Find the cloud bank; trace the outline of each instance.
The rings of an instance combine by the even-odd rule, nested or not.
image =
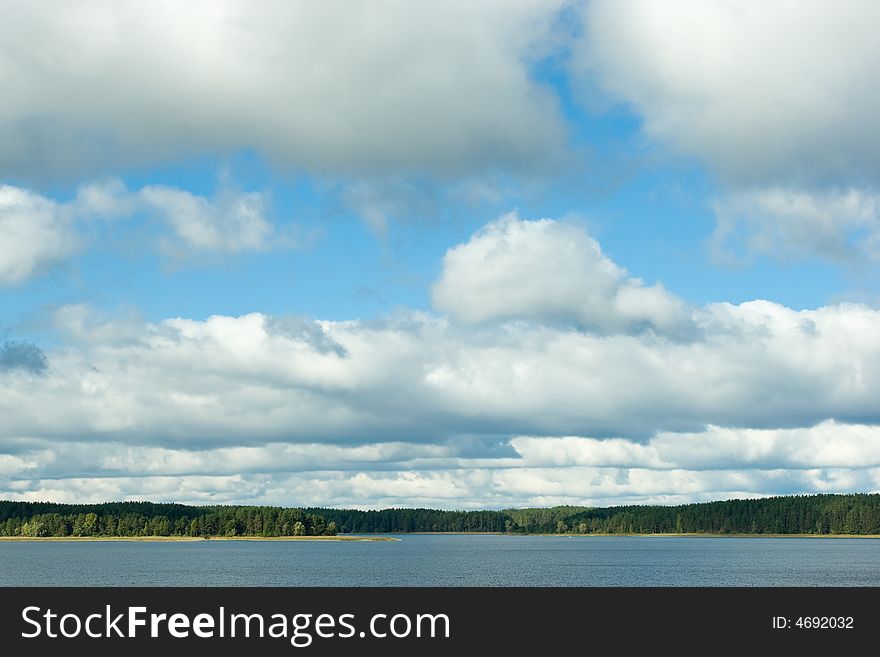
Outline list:
[[[525,503],[698,499],[745,494],[877,487],[877,390],[880,383],[880,311],[851,303],[798,311],[767,301],[688,308],[665,290],[662,297],[689,326],[688,333],[666,334],[651,314],[648,325],[635,327],[616,301],[623,289],[651,290],[611,261],[581,227],[549,220],[527,221],[508,214],[448,251],[435,294],[449,315],[402,312],[378,321],[323,321],[250,314],[136,324],[97,319],[87,306],[65,307],[55,317],[64,345],[48,351],[48,368],[39,377],[26,369],[0,371],[0,435],[5,456],[0,492],[18,497],[75,497],[96,481],[92,496],[173,496],[198,502],[228,486],[228,499],[298,503],[380,505],[392,502],[473,507]],[[528,287],[534,279],[547,294],[533,294]]]
[[[0,28],[0,85],[5,91],[0,113],[0,176],[81,176],[84,171],[105,174],[126,167],[178,157],[255,149],[285,167],[335,175],[421,171],[452,176],[494,167],[519,169],[555,159],[565,137],[555,98],[529,76],[529,62],[544,55],[554,40],[549,29],[563,2],[526,0],[472,3],[383,1],[363,5],[337,0],[315,4],[272,0],[255,4],[238,0],[212,0],[189,3],[120,1],[54,2],[44,5],[5,0]]]
[[[879,312],[861,305],[842,305],[798,312],[770,302],[756,301],[739,305],[717,304],[694,312],[699,334],[687,340],[648,333],[599,335],[561,327],[512,322],[473,329],[428,315],[405,315],[379,322],[319,322],[299,333],[279,328],[278,320],[256,313],[238,317],[216,316],[203,320],[171,319],[138,327],[95,324],[70,311],[59,315],[60,328],[69,330],[67,348],[50,351],[48,376],[4,382],[0,434],[26,437],[38,426],[40,435],[68,441],[91,435],[173,446],[282,440],[350,443],[381,439],[431,443],[466,435],[491,436],[509,434],[648,437],[657,431],[696,431],[707,425],[750,427],[807,426],[831,417],[846,422],[880,422],[874,391],[880,382]]]
[[[416,3],[388,0],[369,4],[206,1],[34,3],[0,0],[0,86],[0,179],[0,277],[0,286],[21,286],[52,269],[67,266],[116,226],[129,226],[166,257],[226,256],[295,247],[296,241],[274,220],[269,195],[223,187],[210,197],[170,185],[128,186],[115,176],[157,165],[254,153],[286,181],[306,172],[383,239],[401,215],[440,216],[458,196],[499,203],[499,190],[573,160],[574,143],[591,143],[593,123],[567,104],[567,86],[584,96],[595,90],[638,116],[647,143],[704,165],[714,188],[716,228],[709,245],[717,257],[818,257],[849,265],[880,261],[880,121],[878,5],[864,0],[758,3],[671,1]],[[374,321],[332,321],[258,313],[145,321],[102,317],[87,305],[66,305],[54,311],[55,336],[44,345],[4,337],[0,349],[0,497],[81,501],[150,498],[188,502],[457,507],[683,501],[797,492],[880,490],[878,387],[880,383],[880,311],[867,305],[843,303],[798,311],[768,300],[691,306],[659,282],[645,281],[618,265],[578,223],[502,216],[446,252],[431,292],[431,312],[399,311]],[[70,199],[32,191],[83,180]],[[577,14],[583,31],[560,27]]]
[[[620,439],[513,437],[509,457],[485,458],[462,456],[454,446],[383,443],[351,447],[316,444],[271,443],[263,446],[190,450],[112,444],[70,443],[62,446],[27,440],[18,452],[0,457],[0,495],[33,500],[50,499],[74,502],[148,498],[196,503],[254,503],[376,508],[405,505],[444,508],[474,508],[571,504],[604,505],[635,503],[672,503],[777,494],[879,490],[880,486],[880,436],[876,425],[843,425],[829,421],[809,428],[793,430],[735,430],[712,427],[695,434],[659,434],[646,444]]]
[[[839,262],[877,261],[880,218],[874,203],[868,218],[838,208],[834,197],[875,199],[880,189],[880,94],[874,81],[880,55],[873,30],[880,8],[869,0],[786,2],[746,6],[736,2],[597,0],[585,3],[525,0],[472,3],[382,1],[359,7],[340,0],[307,6],[271,0],[257,6],[238,0],[188,2],[54,2],[38,7],[19,0],[4,0],[0,40],[0,79],[5,99],[0,111],[0,178],[31,183],[109,175],[157,164],[250,151],[268,159],[276,171],[299,172],[342,183],[344,204],[357,210],[380,237],[406,200],[405,190],[387,198],[375,191],[392,180],[475,181],[500,173],[564,172],[578,159],[569,136],[577,128],[564,111],[558,89],[541,81],[542,65],[566,68],[572,88],[595,91],[630,108],[640,119],[647,140],[706,164],[720,185],[715,204],[718,226],[712,245],[764,256],[818,255]],[[233,242],[206,226],[211,213],[186,197],[164,194],[163,202],[193,216],[181,231],[187,243],[229,252],[242,243],[262,243],[264,227],[249,224]],[[67,244],[22,257],[14,270],[0,272],[2,280],[21,279],[65,256]],[[805,200],[805,204],[745,203],[778,195]],[[565,27],[580,15],[582,30]],[[832,215],[817,223],[815,208]]]

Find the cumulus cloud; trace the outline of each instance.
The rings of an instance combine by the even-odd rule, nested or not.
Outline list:
[[[843,422],[880,422],[874,392],[880,383],[880,313],[862,305],[842,305],[798,312],[767,301],[737,305],[721,304],[700,309],[698,337],[672,340],[652,333],[596,335],[561,327],[510,323],[470,329],[422,314],[379,322],[316,322],[311,331],[285,331],[266,315],[215,316],[202,321],[174,319],[143,325],[134,337],[127,325],[118,340],[80,341],[50,352],[48,375],[24,380],[0,380],[0,435],[15,437],[40,436],[72,441],[84,436],[175,446],[254,444],[270,441],[352,443],[395,441],[434,443],[466,436],[491,437],[510,434],[616,436],[644,440],[658,431],[691,432],[708,425],[765,428],[810,426],[831,417]]]
[[[90,221],[114,222],[140,216],[164,229],[159,245],[167,252],[182,257],[198,251],[231,253],[297,246],[297,240],[292,236],[279,231],[270,219],[270,204],[267,195],[256,192],[241,192],[223,188],[212,198],[201,196],[174,187],[153,185],[132,192],[117,178],[80,185],[73,200],[57,202],[23,188],[0,184],[0,284],[17,284],[35,275],[50,265],[70,256],[84,241],[81,228]]]
[[[76,247],[75,234],[71,228],[69,218],[63,208],[51,200],[17,187],[0,184],[0,281],[0,285],[17,284],[72,254]]]
[[[0,113],[0,175],[81,174],[85,169],[105,173],[119,167],[172,157],[253,148],[291,168],[337,174],[419,170],[452,175],[494,167],[526,169],[552,160],[565,135],[555,99],[529,76],[529,61],[546,54],[551,26],[562,2],[526,0],[473,3],[413,3],[395,0],[360,5],[339,1],[310,4],[273,1],[254,4],[237,0],[194,2],[53,2],[49,7],[7,0],[0,32],[0,83],[5,93]]]
[[[733,193],[714,204],[717,224],[712,240],[715,255],[725,259],[741,252],[796,257],[806,254],[823,256],[832,260],[845,261],[860,257],[876,261],[880,260],[880,196],[857,189],[837,190],[813,193],[801,190],[770,188]]]
[[[747,429],[711,426],[700,432],[683,433],[659,432],[644,444],[621,438],[602,440],[580,437],[545,438],[539,437],[516,437],[511,440],[511,444],[528,467],[573,466],[630,468],[635,467],[659,470],[731,470],[751,468],[763,470],[833,468],[855,469],[880,467],[880,425],[848,424],[827,420],[816,425],[791,429]]]
[[[770,256],[821,256],[840,262],[876,258],[880,235],[876,202],[880,168],[880,94],[874,76],[880,61],[880,45],[871,27],[880,20],[880,4],[866,0],[753,3],[689,0],[659,3],[641,0],[592,0],[584,9],[584,33],[573,53],[573,70],[587,86],[630,106],[643,120],[643,131],[651,140],[704,162],[727,189],[715,204],[719,223],[712,245],[736,243],[749,253]]]
[[[350,447],[319,444],[296,445],[276,443],[261,446],[195,450],[132,446],[123,444],[72,443],[59,446],[33,441],[21,452],[0,457],[0,496],[36,500],[51,499],[74,502],[149,498],[193,503],[248,502],[372,508],[406,505],[445,508],[476,508],[568,504],[601,505],[644,503],[670,503],[803,492],[875,491],[880,489],[880,460],[878,426],[826,423],[797,430],[741,430],[712,427],[695,434],[658,434],[647,445],[621,439],[517,437],[509,440],[517,455],[506,458],[464,458],[450,446],[389,443]]]
[[[641,0],[592,0],[585,8],[585,31],[574,60],[579,72],[596,76],[601,87],[614,98],[631,104],[644,119],[644,129],[650,137],[705,160],[728,181],[750,185],[774,182],[798,185],[826,182],[876,181],[880,166],[880,154],[874,146],[880,134],[880,91],[874,81],[880,50],[873,27],[880,19],[880,6],[869,0],[754,3],[690,0],[659,3]]]
[[[659,503],[798,492],[879,490],[880,462],[876,389],[880,382],[880,313],[853,304],[797,312],[766,301],[737,305],[722,304],[699,309],[700,336],[673,341],[651,334],[588,334],[565,327],[501,323],[469,329],[425,314],[372,323],[311,321],[251,315],[143,324],[90,323],[82,306],[57,319],[72,324],[66,346],[53,349],[45,377],[0,375],[0,495],[20,499],[94,500],[148,497],[191,502],[237,502],[374,507],[405,504],[460,508],[513,505]]]
[[[55,325],[66,338],[65,347],[51,351],[47,377],[6,383],[0,403],[0,435],[29,436],[36,425],[43,435],[69,441],[88,435],[158,443],[167,446],[323,440],[340,443],[398,440],[431,443],[468,435],[485,437],[526,433],[645,439],[659,431],[697,431],[708,425],[762,428],[809,426],[831,417],[846,422],[880,422],[872,390],[880,383],[880,313],[866,306],[850,304],[798,311],[767,301],[713,304],[683,312],[681,302],[664,291],[661,304],[622,302],[633,289],[650,301],[653,293],[611,261],[580,227],[547,220],[528,222],[509,215],[477,232],[469,242],[448,251],[434,297],[449,317],[407,312],[376,321],[319,321],[252,314],[195,320],[175,318],[156,323],[95,317],[86,305],[68,306],[57,311]],[[688,322],[689,332],[632,330],[643,322],[662,328],[672,326],[667,318]]]
[[[663,331],[681,329],[689,320],[686,304],[658,284],[647,286],[611,261],[582,227],[551,220],[523,221],[514,212],[486,226],[466,243],[450,249],[443,258],[443,271],[433,290],[434,305],[457,320],[467,322],[480,322],[502,319],[543,319],[570,322],[594,329],[613,331],[648,326]]]
[[[61,308],[54,319],[63,341],[49,351],[43,376],[21,376],[17,364],[0,371],[0,494],[19,498],[88,499],[148,496],[164,499],[373,506],[409,504],[451,507],[505,506],[514,504],[661,502],[792,492],[878,489],[880,465],[876,391],[880,385],[880,310],[849,303],[799,311],[768,301],[711,304],[688,310],[689,331],[670,335],[660,330],[636,330],[616,302],[622,288],[639,286],[578,227],[549,220],[530,222],[508,216],[478,232],[468,243],[449,251],[440,282],[459,279],[461,293],[484,272],[499,300],[483,291],[488,315],[401,313],[374,321],[329,321],[253,314],[155,322],[99,317],[84,305]],[[546,299],[520,291],[531,275],[541,277]],[[12,361],[19,364],[25,352],[15,347]],[[461,308],[478,308],[466,298]]]

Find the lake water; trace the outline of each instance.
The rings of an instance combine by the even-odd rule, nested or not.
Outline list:
[[[173,542],[0,542],[0,585],[9,586],[461,586],[880,586],[880,539],[499,536],[493,535],[404,535],[399,542],[223,541]]]

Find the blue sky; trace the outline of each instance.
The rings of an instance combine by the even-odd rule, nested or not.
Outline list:
[[[776,5],[637,1],[432,3],[425,12],[398,2],[296,6],[226,1],[202,5],[77,2],[42,9],[8,1],[0,34],[0,79],[6,92],[0,127],[0,497],[62,500],[151,499],[369,507],[411,505],[469,508],[570,503],[663,502],[880,487],[880,433],[876,386],[880,381],[880,203],[876,144],[880,99],[873,83],[880,52],[871,34],[874,3]]]
[[[515,208],[526,218],[562,218],[583,223],[615,261],[649,282],[662,281],[691,303],[769,299],[800,309],[815,307],[853,295],[851,283],[871,284],[856,264],[839,264],[802,256],[785,262],[763,256],[747,263],[715,263],[707,246],[716,224],[711,205],[719,191],[709,171],[672,155],[660,162],[644,146],[638,119],[619,107],[597,116],[574,110],[566,113],[574,148],[596,147],[596,153],[586,154],[580,174],[563,174],[561,183],[550,175],[527,181],[532,187],[522,190],[516,180],[502,181],[495,196],[470,202],[446,196],[449,182],[406,177],[405,172],[386,184],[390,193],[387,230],[378,231],[345,201],[345,187],[362,182],[311,176],[308,172],[277,172],[257,153],[246,151],[165,164],[149,169],[95,175],[89,182],[112,175],[132,189],[160,183],[210,198],[225,184],[267,195],[271,204],[268,213],[275,225],[295,233],[300,243],[292,248],[220,257],[209,254],[188,254],[185,261],[143,247],[142,238],[159,239],[147,216],[122,225],[92,227],[91,244],[61,263],[53,263],[23,284],[4,289],[2,301],[8,331],[22,330],[49,306],[86,302],[109,313],[132,307],[153,322],[171,316],[204,318],[212,314],[241,314],[254,311],[276,314],[300,314],[329,319],[375,318],[399,306],[430,309],[429,291],[446,248],[464,241],[479,227]],[[76,184],[49,181],[35,188],[57,202],[69,201],[76,195]],[[601,162],[607,156],[620,171],[605,171]],[[450,182],[456,188],[473,182],[466,178]],[[399,191],[403,198],[397,211],[393,195]]]

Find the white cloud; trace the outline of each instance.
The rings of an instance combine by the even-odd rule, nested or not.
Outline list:
[[[870,0],[747,3],[727,1],[679,0],[661,3],[642,0],[592,0],[585,8],[585,32],[576,54],[576,68],[582,73],[597,76],[600,86],[614,98],[631,104],[644,119],[644,130],[650,137],[705,160],[728,181],[748,185],[781,184],[794,186],[822,182],[853,184],[878,180],[880,153],[874,146],[880,136],[880,87],[875,83],[880,51],[874,28],[880,19],[880,5]]]
[[[83,227],[97,219],[111,224],[141,216],[165,229],[159,244],[166,252],[183,257],[199,251],[229,253],[277,248],[290,248],[297,245],[297,239],[278,230],[269,217],[270,203],[267,195],[256,192],[243,192],[223,188],[211,199],[173,187],[153,185],[132,192],[117,178],[80,185],[71,201],[57,202],[21,187],[0,184],[0,284],[18,284],[43,271],[46,267],[70,257],[85,241]]]
[[[834,260],[845,261],[857,256],[880,261],[880,196],[857,189],[840,190],[812,193],[801,190],[770,188],[733,193],[715,204],[717,224],[712,243],[716,256],[726,257],[741,250],[752,254],[798,256],[805,254],[820,255]]]
[[[880,21],[880,4],[867,0],[748,3],[730,1],[676,0],[661,3],[648,0],[593,0],[584,7],[584,34],[575,49],[572,67],[584,86],[630,106],[643,120],[642,130],[651,140],[704,162],[728,190],[720,193],[715,206],[718,222],[713,242],[717,255],[734,242],[748,253],[772,257],[819,256],[840,262],[877,259],[880,236],[876,191],[880,181],[880,89],[875,80],[880,61],[880,43],[872,27]]]
[[[652,298],[651,292],[608,259],[581,228],[548,220],[528,222],[508,216],[478,232],[469,242],[448,252],[436,296],[451,318],[406,312],[380,321],[315,321],[251,314],[238,317],[214,316],[202,321],[174,318],[153,325],[134,318],[101,319],[81,304],[60,309],[55,324],[67,338],[66,346],[47,352],[49,366],[42,377],[0,379],[0,435],[49,437],[66,441],[97,434],[108,440],[145,441],[163,445],[257,444],[269,441],[338,442],[403,441],[429,443],[461,437],[521,434],[613,436],[645,439],[659,431],[698,431],[707,425],[764,428],[809,426],[831,417],[845,422],[880,421],[873,392],[880,383],[880,311],[852,304],[797,311],[766,301],[714,305],[688,310],[689,331],[633,330],[642,320],[664,329],[681,316],[681,302],[664,291],[663,304],[634,303],[629,309],[620,300],[633,291]]]
[[[16,187],[0,184],[0,286],[19,283],[72,254],[77,246],[76,239],[63,208],[50,200]]]
[[[449,507],[509,506],[515,504],[661,502],[792,492],[877,489],[880,476],[877,393],[880,381],[880,310],[849,303],[798,311],[765,300],[689,309],[690,332],[634,331],[615,299],[627,285],[640,289],[579,227],[548,221],[528,222],[508,217],[479,232],[468,244],[450,251],[456,276],[464,282],[487,266],[503,304],[485,294],[491,312],[476,323],[422,313],[402,313],[377,321],[319,321],[259,314],[145,322],[136,318],[101,318],[83,305],[62,308],[54,318],[63,342],[46,351],[49,366],[36,375],[15,368],[0,375],[0,495],[31,499],[156,497],[162,499],[374,506],[409,504]],[[574,272],[605,296],[588,307],[592,330],[557,321],[557,316],[583,318],[590,285],[571,283]],[[540,276],[548,305],[536,296],[505,295],[509,285],[518,293],[524,270]],[[566,265],[544,267],[545,259]]]
[[[667,339],[651,333],[594,335],[565,328],[514,323],[468,328],[424,315],[376,323],[317,322],[308,330],[286,330],[265,315],[215,316],[203,321],[176,319],[141,326],[134,334],[129,320],[117,331],[102,327],[103,340],[74,340],[84,321],[76,312],[69,346],[48,351],[49,368],[43,377],[0,378],[0,435],[75,440],[87,436],[168,446],[251,445],[269,441],[354,443],[394,441],[433,443],[469,435],[484,438],[512,434],[614,436],[643,440],[660,431],[698,431],[706,425],[764,428],[809,426],[831,417],[844,422],[879,422],[874,391],[880,383],[880,312],[863,306],[843,305],[799,312],[769,302],[712,305],[698,312],[699,334],[689,339]]]
[[[828,420],[813,426],[791,429],[742,429],[710,426],[704,431],[689,433],[659,432],[645,444],[619,438],[604,440],[579,437],[548,438],[532,437],[516,437],[510,443],[528,466],[575,466],[660,469],[715,470],[731,470],[752,468],[766,470],[786,469],[843,468],[880,468],[880,425],[844,424]]]
[[[117,178],[111,178],[83,184],[77,187],[75,199],[71,204],[73,214],[86,219],[94,219],[111,220],[126,218],[136,211],[137,199],[127,188],[123,181]]]
[[[0,26],[0,82],[5,94],[0,112],[0,175],[107,173],[117,167],[175,157],[254,148],[288,167],[318,172],[371,174],[392,171],[455,174],[494,167],[527,168],[551,161],[563,138],[562,121],[553,96],[530,78],[527,62],[545,52],[553,39],[548,30],[562,2],[525,0],[472,3],[382,1],[363,5],[337,0],[318,4],[224,0],[197,2],[54,2],[48,7],[10,0],[3,3],[4,20]]]
[[[504,443],[510,448],[502,454],[474,455],[454,443],[432,444],[385,442],[357,445],[275,443],[201,449],[80,441],[57,444],[43,439],[20,440],[15,449],[0,459],[0,475],[45,478],[113,476],[214,476],[334,472],[340,475],[372,473],[384,477],[403,471],[416,473],[507,470],[543,471],[552,468],[588,468],[609,473],[632,468],[655,471],[706,472],[756,469],[761,471],[880,468],[880,425],[846,424],[828,420],[813,426],[793,429],[742,429],[711,426],[702,431],[689,433],[658,432],[645,443],[623,438],[601,439],[576,436],[560,437],[515,436]]]
[[[188,247],[203,250],[227,252],[236,252],[246,250],[264,250],[270,245],[274,237],[274,226],[265,217],[266,201],[262,195],[254,192],[237,194],[224,193],[212,200],[175,188],[163,186],[146,186],[138,192],[137,197],[149,213],[162,218],[174,231],[177,237]]]
[[[486,226],[466,243],[450,249],[444,257],[442,275],[432,290],[434,305],[457,320],[467,322],[480,322],[502,319],[532,319],[571,322],[596,330],[613,331],[650,326],[661,331],[682,330],[689,321],[688,311],[684,303],[659,285],[645,286],[640,279],[633,278],[604,255],[599,245],[580,227],[551,220],[523,221],[514,212]]]
[[[41,501],[49,500],[80,503],[124,499],[147,499],[192,503],[247,503],[360,508],[378,508],[403,505],[453,509],[571,504],[598,506],[622,504],[659,503],[663,504],[808,492],[877,491],[880,487],[880,468],[871,466],[796,468],[766,468],[725,466],[714,469],[653,468],[634,465],[624,467],[564,466],[544,467],[523,462],[489,464],[464,460],[450,466],[422,467],[403,464],[406,470],[342,468],[253,471],[246,461],[235,474],[149,474],[141,472],[88,474],[57,477],[32,467],[22,459],[8,459],[8,468],[0,460],[0,497]],[[97,446],[86,449],[87,454],[100,454]],[[145,451],[139,455],[148,459],[155,455]],[[159,463],[150,470],[162,470]]]

